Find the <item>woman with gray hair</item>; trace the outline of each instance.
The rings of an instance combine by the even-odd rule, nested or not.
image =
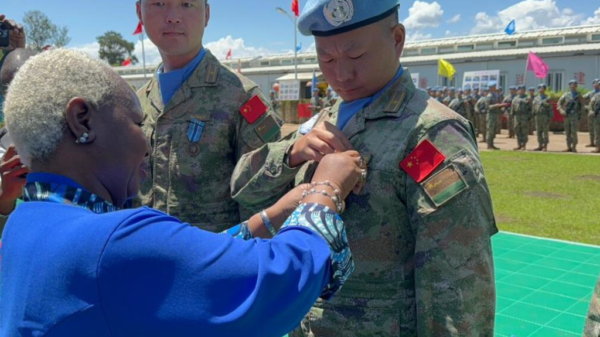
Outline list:
[[[343,200],[360,182],[362,161],[356,152],[341,153],[325,156],[318,169],[311,188],[296,188],[271,207],[223,234],[213,234],[185,224],[163,213],[146,208],[120,210],[128,199],[137,193],[140,180],[146,178],[149,143],[142,131],[143,117],[139,102],[129,86],[105,64],[79,52],[56,49],[34,57],[22,67],[9,89],[5,109],[7,125],[22,160],[31,169],[23,195],[24,202],[12,214],[5,228],[1,252],[0,336],[280,336],[293,329],[318,297],[329,298],[341,287],[354,268],[344,225],[338,214],[344,209]],[[271,240],[257,239],[272,236]]]

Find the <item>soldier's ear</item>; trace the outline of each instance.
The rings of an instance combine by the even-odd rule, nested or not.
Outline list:
[[[395,48],[397,55],[399,59],[402,54],[406,38],[406,33],[405,28],[402,24],[398,23],[392,29],[393,36],[395,41]]]

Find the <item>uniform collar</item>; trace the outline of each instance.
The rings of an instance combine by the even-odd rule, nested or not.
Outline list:
[[[170,102],[165,106],[162,100],[158,83],[158,77],[156,73],[151,82],[146,89],[146,95],[150,100],[153,106],[161,113],[171,110],[191,97],[191,89],[199,87],[213,87],[217,85],[221,66],[220,62],[214,57],[210,50],[206,50],[206,54],[190,76],[173,96]]]

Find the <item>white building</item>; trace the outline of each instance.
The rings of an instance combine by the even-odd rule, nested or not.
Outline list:
[[[526,86],[536,86],[541,82],[546,82],[554,91],[561,91],[567,88],[567,82],[576,78],[581,85],[590,88],[592,80],[600,77],[600,25],[594,25],[522,32],[513,35],[497,34],[447,38],[406,43],[401,60],[402,65],[413,73],[419,73],[419,86],[423,88],[436,85],[461,86],[464,71],[493,70],[500,70],[500,86],[505,87],[525,82]],[[289,54],[245,59],[221,61],[234,69],[241,68],[241,72],[259,84],[263,91],[269,91],[274,84],[283,79],[294,79],[294,54]],[[319,71],[316,54],[312,53],[300,53],[298,57],[298,77],[304,87],[312,78],[313,70]],[[536,79],[532,73],[527,73],[524,79],[527,56],[531,50],[543,58],[550,67],[550,73],[546,80]],[[115,68],[117,72],[138,89],[145,82],[143,70],[140,66]],[[437,75],[438,58],[443,58],[453,64],[457,71],[455,78],[452,82]],[[147,67],[148,78],[155,73],[157,65]],[[319,82],[323,80],[322,74],[318,73]],[[301,97],[306,97],[307,92]]]

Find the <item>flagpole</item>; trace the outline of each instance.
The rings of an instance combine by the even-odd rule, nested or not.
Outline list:
[[[526,87],[526,79],[527,71],[529,60],[529,54],[528,54],[526,63],[525,68],[523,79],[523,81],[522,85],[525,85]]]
[[[144,80],[148,79],[147,78],[146,62],[145,55],[144,36],[144,30],[142,27],[142,31],[140,36],[142,48],[143,69],[144,75]]]
[[[297,45],[298,47],[297,38],[297,16],[294,15],[294,34],[295,40],[294,47],[295,55],[294,59],[295,67],[295,79],[297,82],[298,78],[298,64],[297,59],[298,50]]]

